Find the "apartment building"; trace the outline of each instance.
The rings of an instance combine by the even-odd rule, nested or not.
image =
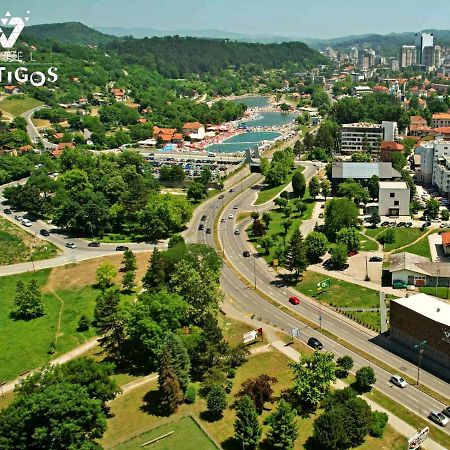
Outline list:
[[[446,127],[450,126],[450,113],[437,113],[432,115],[432,128]]]
[[[401,216],[409,216],[410,190],[407,184],[402,181],[385,181],[379,183],[379,216],[392,216],[396,217]]]

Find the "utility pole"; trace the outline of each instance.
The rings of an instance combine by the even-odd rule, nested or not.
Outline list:
[[[437,296],[438,286],[439,280],[440,270],[438,269],[436,273],[436,280],[435,293],[436,298],[438,295]]]
[[[256,271],[256,254],[253,255],[254,267],[254,287],[255,291],[257,290],[257,286]]]
[[[427,344],[427,341],[425,340],[414,346],[414,349],[419,349],[418,359],[417,372],[417,385],[419,385],[420,369],[421,361],[423,354],[425,345]]]

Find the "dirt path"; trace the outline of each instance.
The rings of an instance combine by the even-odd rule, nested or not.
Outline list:
[[[368,240],[372,241],[377,244],[378,248],[377,247],[377,251],[382,251],[382,245],[374,238],[364,233],[360,233],[362,236]]]

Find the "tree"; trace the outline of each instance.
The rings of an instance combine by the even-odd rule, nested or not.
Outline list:
[[[344,228],[340,230],[336,233],[336,243],[346,245],[348,252],[358,251],[360,247],[360,235],[358,231],[354,226],[350,228]]]
[[[360,184],[352,179],[348,179],[343,183],[341,183],[338,190],[340,195],[349,198],[347,199],[352,199],[358,204],[361,202],[366,203],[369,199],[369,194],[366,188],[365,188]]]
[[[276,410],[266,419],[266,423],[270,426],[267,436],[267,440],[270,447],[274,449],[285,450],[290,450],[294,447],[294,443],[298,436],[298,433],[296,421],[296,411],[292,409],[289,403],[283,399],[281,399]]]
[[[435,198],[430,198],[426,203],[426,214],[433,219],[437,218],[439,214],[440,205],[438,200],[434,199]]]
[[[167,414],[171,414],[175,412],[184,399],[183,393],[179,382],[177,378],[173,367],[172,367],[168,353],[163,352],[160,356],[158,370],[158,381],[160,400],[160,405],[163,412]]]
[[[135,282],[135,272],[133,271],[126,271],[123,277],[122,283],[122,287],[125,292],[132,292],[136,285]]]
[[[293,204],[294,206],[297,210],[300,215],[301,215],[307,210],[307,206],[306,203],[299,198],[293,200]]]
[[[381,222],[381,220],[380,216],[377,211],[374,211],[370,217],[369,216],[368,222],[372,224],[373,228],[376,228],[377,224]]]
[[[334,266],[338,269],[342,269],[346,266],[348,258],[348,252],[347,245],[343,244],[339,244],[334,247],[331,253],[331,260]]]
[[[244,396],[236,402],[236,419],[234,424],[235,438],[242,447],[251,449],[256,448],[260,441],[262,433],[262,428],[259,422],[257,412],[255,406],[249,396]]]
[[[16,308],[13,314],[18,318],[28,320],[36,318],[44,314],[44,306],[42,300],[41,292],[38,284],[36,280],[32,279],[27,288],[22,281],[18,280],[16,287],[16,292],[14,300]]]
[[[299,198],[303,198],[305,194],[306,188],[306,183],[305,178],[301,170],[300,169],[296,169],[293,175],[292,180],[292,185],[293,191],[295,196]]]
[[[264,212],[262,216],[262,220],[266,228],[266,230],[269,226],[272,219],[270,212]]]
[[[395,243],[397,234],[396,230],[392,228],[389,228],[385,230],[379,235],[376,238],[382,245]]]
[[[314,423],[313,439],[317,447],[324,450],[345,450],[349,448],[345,443],[347,431],[345,425],[342,408],[334,408],[333,410],[327,411],[320,415]]]
[[[354,162],[371,162],[372,160],[371,154],[366,152],[356,152],[351,155],[351,161]]]
[[[372,386],[376,381],[376,377],[373,368],[369,366],[365,366],[357,370],[355,377],[356,379],[355,384],[358,389],[362,392],[366,392],[370,390]]]
[[[122,267],[124,272],[132,272],[136,271],[137,267],[136,261],[136,257],[134,253],[130,250],[128,249],[124,252],[123,256]]]
[[[90,325],[90,321],[87,316],[83,314],[82,316],[81,314],[78,324],[77,331],[81,332],[86,331],[89,329]]]
[[[248,379],[242,383],[241,389],[239,393],[240,396],[249,396],[253,402],[258,413],[261,414],[263,409],[266,402],[273,402],[273,390],[272,385],[278,381],[275,377],[271,377],[265,374],[261,374],[259,377],[253,378]]]
[[[286,268],[291,271],[295,271],[296,278],[308,267],[308,261],[306,255],[306,249],[301,232],[297,228],[292,235],[287,248],[286,261]]]
[[[372,427],[370,431],[370,435],[376,438],[382,439],[381,438],[383,437],[386,426],[388,422],[389,417],[386,413],[377,411],[373,411],[373,422]]]
[[[190,185],[187,190],[187,198],[196,202],[198,202],[204,198],[206,197],[206,191],[205,186],[201,183],[195,181],[190,184]]]
[[[330,242],[335,242],[337,232],[343,228],[358,227],[358,209],[355,204],[351,200],[344,198],[333,198],[328,204],[325,210],[325,232]]]
[[[352,357],[347,355],[344,356],[339,358],[338,358],[336,362],[337,364],[337,373],[336,373],[338,378],[346,378],[352,368],[354,363]]]
[[[331,184],[329,180],[325,178],[324,178],[321,183],[321,193],[325,200],[325,202],[327,198],[331,193]]]
[[[106,428],[106,419],[100,400],[90,397],[86,389],[82,385],[66,382],[54,384],[30,394],[17,396],[9,406],[0,412],[0,446],[5,449],[27,450],[32,448],[61,450],[70,449],[98,449],[97,439],[101,438]]]
[[[328,352],[321,353],[316,351],[311,355],[301,354],[299,361],[290,363],[290,367],[294,370],[294,383],[291,390],[298,402],[308,408],[316,408],[329,392],[331,384],[336,378],[336,363],[333,361],[334,355]]]
[[[275,205],[279,207],[281,209],[286,206],[287,206],[288,202],[288,200],[282,197],[277,197],[274,201]]]
[[[97,285],[103,290],[111,286],[113,280],[117,275],[117,270],[114,265],[106,261],[99,265],[96,271],[96,277]]]
[[[373,414],[370,407],[365,400],[359,397],[353,397],[343,404],[344,414],[344,418],[346,426],[346,440],[350,448],[357,447],[363,444],[365,438],[372,428],[373,422]]]
[[[314,176],[310,181],[309,186],[309,190],[310,194],[315,201],[316,198],[318,194],[319,196],[320,190],[320,182],[317,176]]]
[[[252,220],[256,220],[259,219],[259,212],[255,211],[252,211],[250,215],[250,216]]]
[[[215,385],[209,392],[207,396],[207,407],[208,411],[213,418],[218,419],[222,418],[223,412],[227,406],[227,398],[225,389],[220,385]]]
[[[252,227],[253,235],[256,237],[260,237],[265,235],[266,231],[265,224],[258,219],[257,219],[253,221]]]
[[[270,253],[270,249],[273,247],[274,243],[274,239],[270,236],[265,236],[259,240],[259,244],[262,249],[263,249],[265,254],[267,255]]]
[[[378,198],[379,192],[379,178],[377,175],[373,175],[368,181],[367,185],[369,194],[373,201],[377,198]]]
[[[315,140],[314,135],[309,132],[308,131],[305,135],[303,142],[306,149],[309,153],[313,148],[315,143]]]
[[[399,152],[396,152],[391,155],[392,160],[392,167],[396,170],[400,172],[401,172],[404,167],[406,166],[407,162],[407,160],[403,153]]]
[[[323,233],[312,231],[306,238],[304,244],[306,248],[306,254],[308,261],[312,264],[319,262],[321,257],[327,252],[328,242],[327,238]]]
[[[446,208],[441,211],[441,216],[442,220],[447,221],[450,219],[450,213],[448,209]]]

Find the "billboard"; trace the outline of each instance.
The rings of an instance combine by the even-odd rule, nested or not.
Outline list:
[[[243,334],[243,342],[244,344],[252,342],[258,338],[260,335],[261,337],[263,333],[262,328],[258,328],[260,329],[253,330]]]
[[[408,450],[414,450],[418,449],[423,442],[427,439],[429,433],[429,429],[430,428],[426,427],[408,440]]]

